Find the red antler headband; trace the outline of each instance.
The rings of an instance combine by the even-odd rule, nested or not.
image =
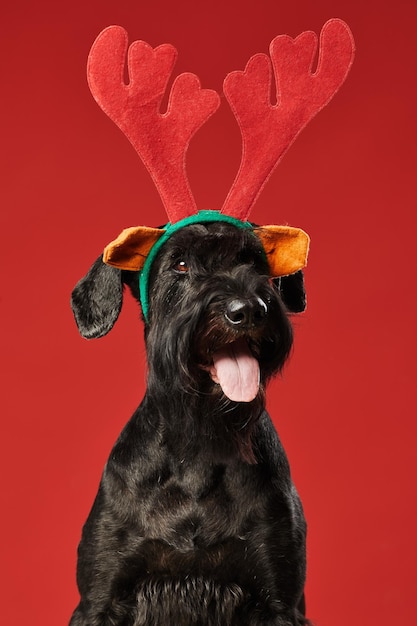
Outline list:
[[[270,57],[261,53],[251,57],[244,71],[231,72],[224,81],[224,93],[240,126],[243,146],[240,169],[221,210],[199,212],[189,186],[185,168],[185,157],[192,136],[218,108],[221,99],[215,91],[201,88],[197,77],[190,73],[180,74],[173,83],[166,113],[160,114],[160,107],[177,55],[176,49],[167,43],[154,49],[144,42],[136,40],[129,48],[126,30],[116,26],[107,27],[98,37],[92,47],[88,63],[88,79],[91,92],[101,108],[119,127],[132,143],[151,175],[160,194],[170,221],[166,229],[136,227],[127,229],[104,250],[103,261],[122,269],[141,270],[141,293],[143,313],[147,317],[147,282],[150,266],[156,251],[175,229],[194,221],[232,221],[241,227],[251,227],[246,221],[254,203],[272,172],[288,148],[308,122],[330,101],[346,78],[354,57],[354,41],[348,26],[342,20],[332,19],[325,24],[321,32],[317,69],[313,74],[312,67],[317,48],[317,36],[312,32],[304,32],[295,39],[283,35],[275,38],[270,45]],[[308,249],[308,237],[302,230],[282,226],[270,226],[254,229],[263,244],[269,263],[272,277],[287,275],[305,267]],[[277,103],[273,105],[270,100],[271,76],[271,60],[277,87]],[[128,55],[129,84],[125,84],[123,79],[126,51]]]

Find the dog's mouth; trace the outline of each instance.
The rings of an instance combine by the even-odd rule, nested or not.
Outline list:
[[[251,402],[258,394],[260,382],[260,368],[258,360],[255,355],[253,346],[250,347],[246,339],[241,338],[212,353],[212,363],[206,366],[202,366],[210,375],[213,382],[220,385],[224,394],[231,400],[237,402]]]

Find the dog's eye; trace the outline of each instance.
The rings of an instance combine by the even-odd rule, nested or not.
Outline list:
[[[186,262],[184,261],[178,261],[173,267],[174,271],[178,273],[184,274],[188,272],[189,270],[189,268]]]

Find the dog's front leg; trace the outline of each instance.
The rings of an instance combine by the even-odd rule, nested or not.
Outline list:
[[[305,609],[303,593],[306,569],[306,525],[301,502],[291,478],[287,457],[270,418],[265,411],[259,422],[256,441],[260,464],[269,478],[271,488],[267,496],[268,523],[265,530],[264,520],[254,534],[254,544],[258,553],[262,547],[263,562],[267,567],[265,573],[267,577],[260,593],[268,593],[261,603],[270,608],[275,615],[271,622],[271,626],[280,626],[287,623],[296,626],[307,623],[304,617]]]
[[[81,540],[78,550],[77,581],[81,599],[71,619],[70,626],[117,626],[125,623],[126,618],[133,609],[134,591],[130,587],[126,563],[128,556],[122,545],[123,529],[113,515],[106,501],[102,486],[98,493],[90,514],[84,526]]]

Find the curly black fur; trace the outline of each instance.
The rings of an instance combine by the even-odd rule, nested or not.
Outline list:
[[[265,408],[265,384],[283,367],[292,346],[292,336],[283,284],[271,281],[261,245],[252,231],[222,223],[187,226],[173,235],[157,256],[151,272],[149,322],[145,328],[149,372],[145,398],[122,432],[111,453],[80,543],[77,578],[81,600],[70,622],[72,626],[296,626],[308,623],[304,616],[305,546],[306,529],[301,504],[291,479],[287,458]],[[108,332],[116,320],[121,307],[123,284],[127,284],[138,299],[138,274],[115,270],[98,259],[88,274],[74,289],[72,303],[77,323],[84,337],[98,337]],[[227,398],[208,372],[214,352],[237,341],[244,341],[260,364],[260,389],[252,402],[233,402]],[[304,308],[303,276],[297,275],[295,288],[290,279],[285,282],[292,311]],[[231,323],[225,312],[235,302],[244,303],[250,314],[238,323]]]

